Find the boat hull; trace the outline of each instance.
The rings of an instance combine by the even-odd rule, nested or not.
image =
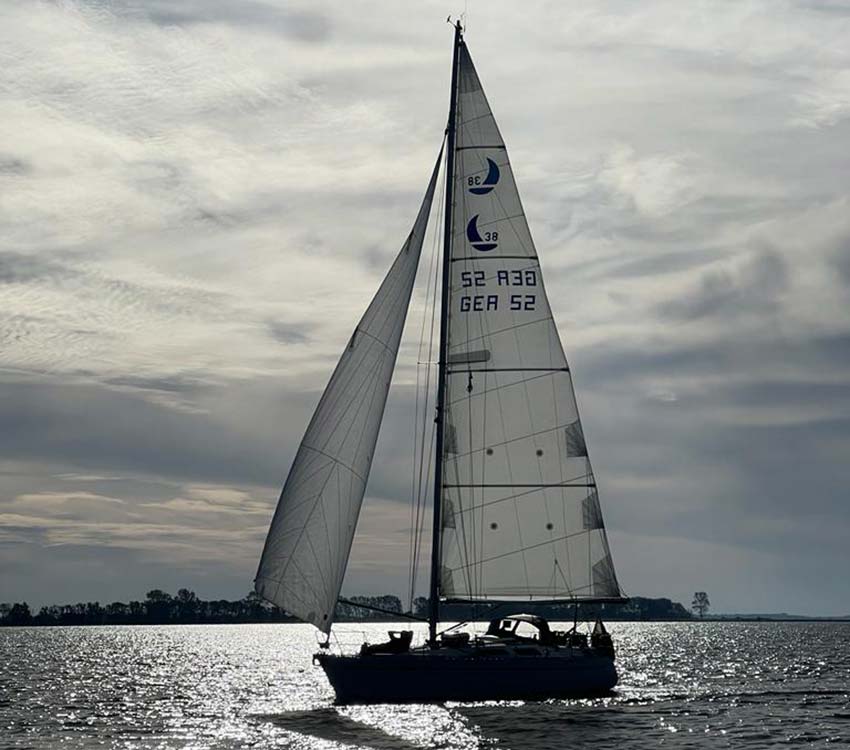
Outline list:
[[[558,649],[532,656],[516,655],[496,656],[457,652],[449,654],[425,649],[399,654],[383,654],[348,656],[321,653],[315,659],[323,668],[336,694],[337,703],[389,703],[525,699],[529,700],[574,697],[591,697],[609,694],[617,683],[618,678],[613,659],[588,649]]]

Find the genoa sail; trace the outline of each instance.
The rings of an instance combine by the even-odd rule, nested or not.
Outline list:
[[[593,474],[578,413],[570,371],[545,292],[540,267],[504,143],[465,44],[460,41],[455,130],[454,206],[451,235],[448,307],[446,381],[444,400],[439,591],[442,598],[468,600],[617,600],[622,596],[610,555]]]
[[[353,333],[322,396],[298,450],[279,499],[259,565],[254,587],[261,596],[326,633],[331,627],[366,486],[416,274],[437,179],[441,156],[436,163],[424,198],[412,230],[376,294]]]

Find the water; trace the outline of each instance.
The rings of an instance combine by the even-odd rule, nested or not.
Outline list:
[[[0,629],[0,748],[288,748],[325,750],[348,747],[406,750],[413,748],[507,748],[527,750],[573,748],[687,748],[850,747],[850,624],[612,623],[622,681],[615,696],[601,700],[398,706],[335,707],[323,673],[309,661],[317,643],[311,627],[298,625],[179,626]],[[363,632],[376,642],[388,626],[341,625],[341,640],[359,642]]]

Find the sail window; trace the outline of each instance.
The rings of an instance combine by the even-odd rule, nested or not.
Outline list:
[[[582,502],[582,510],[583,526],[585,530],[599,529],[603,528],[603,523],[601,515],[601,511],[598,500],[597,490],[593,490]]]
[[[457,439],[457,432],[455,426],[451,424],[447,424],[444,438],[445,452],[448,454],[458,454]]]
[[[566,427],[565,431],[566,445],[566,453],[568,457],[583,457],[587,456],[587,449],[581,425],[578,419]]]
[[[449,497],[443,500],[442,521],[442,528],[456,528],[454,505]]]
[[[441,566],[440,573],[440,587],[446,591],[451,591],[454,589],[453,584],[453,576],[452,569],[446,566]]]
[[[605,597],[618,596],[620,592],[619,586],[614,572],[613,563],[609,554],[608,554],[592,567],[593,591],[594,595],[598,597]]]

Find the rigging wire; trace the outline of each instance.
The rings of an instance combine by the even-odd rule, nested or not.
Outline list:
[[[433,356],[437,303],[437,286],[442,265],[442,247],[439,230],[434,229],[432,243],[417,355],[413,451],[414,465],[411,480],[411,530],[409,550],[408,593],[409,610],[413,609],[425,521],[425,502],[430,484],[430,470],[435,426],[433,425],[426,441],[429,407],[431,396],[431,369],[434,365]],[[441,216],[443,209],[443,199],[446,175],[443,168],[436,215]],[[426,352],[425,347],[426,334],[428,342]],[[424,380],[422,373],[423,366],[425,370]]]
[[[410,603],[412,609],[422,548],[422,542],[426,517],[425,507],[430,481],[430,472],[433,453],[433,444],[436,424],[432,422],[431,429],[426,441],[427,425],[430,411],[431,385],[431,375],[436,319],[437,299],[437,286],[441,271],[441,246],[439,246],[439,232],[435,232],[432,254],[432,264],[435,268],[432,275],[431,312],[427,354],[423,366],[421,357],[418,371],[425,367],[425,381],[423,386],[424,400],[421,416],[421,427],[419,443],[417,482],[415,509],[415,522],[413,528],[413,546],[411,560]],[[442,211],[442,196],[438,206],[438,216]],[[423,315],[423,324],[427,317],[427,308]],[[424,329],[421,343],[424,347]]]

